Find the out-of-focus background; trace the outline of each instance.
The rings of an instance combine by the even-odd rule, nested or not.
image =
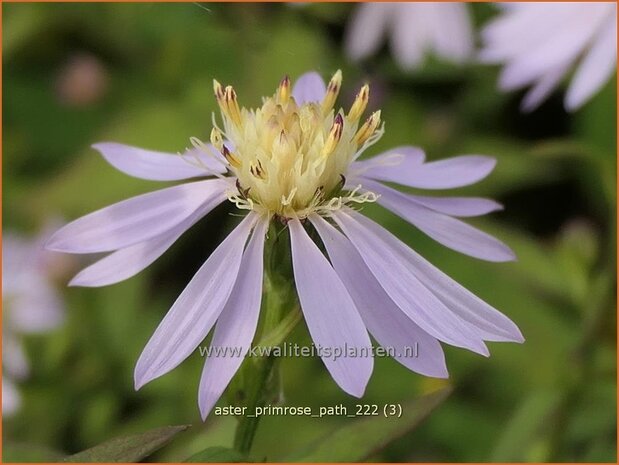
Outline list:
[[[560,89],[533,114],[518,111],[522,93],[503,94],[496,89],[498,68],[476,64],[454,65],[430,58],[415,72],[400,71],[386,46],[360,65],[349,62],[341,46],[354,4],[3,4],[3,231],[34,239],[51,222],[68,221],[115,202],[165,185],[128,177],[110,167],[89,144],[109,140],[173,153],[188,147],[191,135],[208,140],[213,110],[212,78],[234,85],[243,105],[257,105],[261,96],[271,94],[284,74],[294,78],[313,68],[327,78],[340,67],[345,77],[340,103],[348,106],[364,81],[372,83],[371,108],[381,108],[387,132],[373,152],[407,143],[425,148],[429,160],[473,152],[497,157],[496,172],[479,184],[457,192],[497,198],[506,210],[471,222],[498,236],[517,251],[517,263],[488,264],[443,248],[401,220],[373,205],[365,209],[420,253],[515,321],[526,337],[526,344],[491,344],[490,359],[446,346],[450,379],[446,382],[417,376],[389,358],[378,359],[363,403],[403,403],[448,384],[454,393],[421,424],[372,454],[372,461],[616,461],[616,219],[616,77],[577,113],[565,113]],[[55,267],[52,273],[65,319],[46,332],[32,331],[17,336],[29,369],[12,380],[20,405],[3,418],[3,461],[49,460],[82,450],[111,438],[167,425],[193,424],[148,460],[181,461],[208,446],[230,446],[235,418],[211,416],[202,424],[197,407],[197,388],[203,360],[197,353],[175,370],[135,393],[132,372],[140,352],[163,315],[202,262],[236,221],[224,206],[190,230],[156,263],[127,282],[100,289],[66,288],[67,280],[89,260],[83,256]],[[279,461],[352,421],[348,418],[266,417],[261,421],[252,456]],[[285,359],[282,368],[285,406],[356,405],[357,401],[336,387],[319,359]],[[468,5],[476,26],[498,13],[492,5]],[[3,341],[7,344],[11,301],[4,301]],[[307,345],[311,340],[301,324],[290,339]]]

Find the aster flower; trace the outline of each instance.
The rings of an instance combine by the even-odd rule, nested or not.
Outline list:
[[[141,354],[134,373],[137,388],[175,368],[197,348],[214,326],[211,346],[249,349],[256,330],[261,304],[265,236],[271,224],[285,225],[289,235],[294,284],[308,329],[317,346],[371,348],[369,332],[379,344],[397,349],[396,360],[415,372],[434,377],[448,376],[440,341],[488,356],[485,341],[523,341],[521,333],[513,322],[442,273],[378,224],[360,214],[354,207],[377,200],[447,247],[481,259],[500,262],[514,259],[512,251],[498,240],[455,218],[478,216],[501,208],[496,202],[481,198],[436,197],[404,194],[382,183],[389,182],[426,189],[447,189],[472,184],[490,174],[496,162],[491,157],[468,155],[426,163],[422,150],[405,145],[361,162],[358,157],[378,140],[384,132],[379,111],[362,120],[369,97],[369,86],[362,87],[349,111],[333,108],[342,83],[339,70],[326,86],[318,73],[303,74],[294,87],[286,76],[273,96],[264,99],[261,108],[248,110],[239,106],[234,88],[214,82],[214,92],[221,111],[221,128],[214,119],[210,145],[193,138],[194,148],[180,156],[145,150],[109,142],[93,146],[116,168],[130,175],[153,180],[184,180],[207,177],[132,198],[80,218],[57,232],[47,247],[71,253],[113,252],[75,276],[72,285],[99,286],[121,281],[139,272],[161,255],[188,228],[222,202],[230,201],[246,215],[201,267],[168,312]],[[231,354],[206,359],[199,390],[199,406],[205,418],[243,361]],[[349,394],[361,397],[374,367],[372,357],[324,357],[323,361],[336,383]],[[406,357],[404,348],[418,342],[418,357]],[[310,236],[308,229],[317,233],[325,247],[328,258]]]
[[[531,86],[522,103],[522,110],[530,111],[539,106],[554,90],[571,70],[575,71],[565,97],[564,103],[567,110],[574,111],[587,102],[610,78],[616,69],[617,57],[617,35],[616,2],[546,2],[542,3],[511,3],[502,9],[502,13],[482,30],[484,46],[480,53],[481,60],[490,63],[501,63],[505,65],[500,75],[499,86],[504,92]]]
[[[355,61],[364,59],[375,53],[382,45],[384,36],[389,32],[391,49],[396,61],[401,68],[408,70],[419,68],[427,52],[436,54],[439,58],[456,63],[463,63],[471,56],[473,49],[473,32],[466,3],[450,2],[446,3],[436,2],[418,2],[380,3],[363,3],[356,7],[347,30],[345,41],[345,50],[348,57]]]
[[[2,295],[3,305],[2,352],[3,373],[2,384],[2,411],[4,415],[11,416],[20,408],[21,397],[16,383],[29,375],[29,363],[22,346],[22,335],[37,334],[48,332],[58,327],[64,321],[64,309],[62,300],[53,283],[54,278],[66,265],[66,258],[44,250],[43,244],[49,237],[49,229],[45,229],[38,237],[32,239],[10,232],[5,232],[2,239]]]

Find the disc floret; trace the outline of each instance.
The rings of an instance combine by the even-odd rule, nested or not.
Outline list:
[[[314,212],[327,213],[350,203],[362,203],[376,200],[376,196],[370,192],[358,193],[359,189],[346,191],[344,174],[353,160],[383,135],[379,110],[374,112],[362,123],[361,118],[368,104],[370,87],[366,84],[361,88],[348,112],[334,107],[342,82],[342,73],[338,70],[330,80],[323,101],[298,102],[294,99],[290,80],[287,76],[283,78],[274,94],[264,98],[262,106],[255,109],[247,109],[239,106],[236,93],[231,86],[224,87],[214,80],[214,93],[221,111],[222,127],[218,126],[214,118],[211,143],[225,158],[229,170],[237,179],[237,191],[229,194],[229,199],[242,209],[256,210],[286,218],[303,218]]]

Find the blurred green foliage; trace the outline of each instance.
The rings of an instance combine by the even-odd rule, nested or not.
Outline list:
[[[406,143],[424,147],[430,160],[465,153],[483,153],[498,157],[497,171],[481,184],[460,190],[464,194],[493,196],[507,207],[489,219],[472,221],[512,245],[518,256],[517,263],[485,264],[442,247],[374,204],[364,209],[442,269],[515,320],[527,339],[525,345],[493,344],[491,359],[446,347],[453,395],[420,426],[370,457],[382,461],[616,461],[616,84],[614,80],[576,115],[564,113],[559,92],[533,114],[518,113],[519,95],[504,95],[495,90],[497,69],[473,65],[457,68],[433,61],[417,73],[405,74],[396,69],[387,49],[362,66],[350,64],[342,54],[341,39],[352,4],[315,4],[298,7],[281,4],[32,4],[3,4],[3,227],[31,233],[56,214],[69,220],[109,204],[162,186],[116,173],[89,146],[92,142],[112,140],[158,150],[179,151],[188,145],[190,135],[207,139],[213,110],[212,79],[234,84],[243,104],[253,106],[287,73],[293,78],[312,68],[327,76],[341,67],[345,78],[341,104],[348,104],[364,79],[373,83],[372,107],[382,107],[387,132],[375,151]],[[126,282],[104,289],[64,289],[68,322],[55,333],[28,338],[27,345],[33,375],[20,385],[25,404],[16,417],[4,421],[4,461],[30,461],[52,459],[91,447],[113,437],[144,432],[165,425],[194,424],[150,460],[181,461],[209,447],[231,446],[235,419],[211,416],[203,425],[198,416],[197,389],[202,361],[198,354],[136,394],[133,389],[133,366],[152,331],[195,271],[235,222],[224,206],[196,226],[150,268]],[[293,456],[333,430],[351,425],[348,418],[265,417],[260,424],[253,455],[273,461]],[[286,405],[315,406],[357,403],[336,386],[318,359],[285,359],[282,368]],[[446,384],[411,373],[391,359],[378,359],[363,403],[405,403]],[[72,92],[91,81],[65,81],[76,56],[95,60],[102,85],[86,99]],[[494,14],[493,6],[477,4],[472,6],[477,23]],[[292,341],[309,344],[308,332],[302,324],[293,332]]]

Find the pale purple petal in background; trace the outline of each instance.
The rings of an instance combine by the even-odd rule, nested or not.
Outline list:
[[[568,89],[565,99],[565,105],[568,110],[576,110],[582,105],[608,81],[616,69],[617,59],[617,25],[616,18],[609,18],[607,25],[599,35],[592,47],[579,66]]]
[[[49,238],[50,232],[47,226],[36,237],[32,238],[24,237],[10,231],[5,232],[2,239],[2,290],[5,303],[5,328],[10,328],[9,332],[28,334],[47,332],[59,326],[64,320],[65,315],[63,302],[60,294],[53,284],[54,277],[70,267],[71,261],[59,254],[45,250],[42,245]]]
[[[5,229],[2,239],[2,288],[4,294],[18,292],[24,290],[24,286],[21,283],[21,276],[29,273],[28,265],[36,259],[30,242],[25,238],[12,232],[7,232]]]
[[[496,162],[495,158],[479,155],[464,155],[422,164],[412,169],[389,169],[379,167],[369,169],[363,173],[364,177],[395,183],[417,188],[430,189],[446,189],[466,186],[477,182],[484,178],[494,169]]]
[[[351,357],[345,356],[338,358],[325,356],[321,358],[337,384],[346,392],[357,397],[362,397],[373,368],[373,359],[371,355],[371,343],[364,324],[346,288],[326,258],[306,233],[299,220],[293,219],[288,223],[290,232],[294,277],[300,303],[310,333],[315,344],[333,350],[347,346],[358,351],[363,350],[369,351],[370,357]]]
[[[242,363],[246,352],[250,348],[256,329],[260,312],[262,293],[264,242],[269,219],[261,218],[258,222],[242,258],[239,274],[230,297],[223,310],[217,322],[210,348],[217,347],[228,351],[226,355],[212,356],[207,359],[202,373],[199,390],[199,405],[202,417],[205,419]],[[235,350],[240,350],[241,354],[230,352]]]
[[[512,250],[500,241],[486,233],[475,228],[461,221],[446,215],[429,209],[408,199],[407,195],[376,182],[366,181],[364,187],[373,192],[380,195],[377,202],[403,218],[443,245],[459,252],[487,261],[500,262],[516,260]]]
[[[521,104],[521,111],[526,112],[530,112],[536,109],[556,88],[560,83],[565,74],[568,70],[568,66],[563,65],[549,71],[527,92]]]
[[[16,293],[11,296],[4,294],[10,305],[10,323],[13,330],[23,334],[36,334],[50,331],[61,325],[65,319],[64,303],[61,296],[48,277],[33,273],[28,277],[24,277],[21,284],[28,285],[29,289]]]
[[[21,405],[21,397],[15,381],[27,378],[30,372],[30,364],[23,346],[23,335],[44,333],[57,328],[65,319],[64,305],[60,294],[54,286],[54,278],[59,276],[58,272],[68,268],[69,262],[64,260],[58,254],[45,251],[42,244],[49,238],[49,232],[45,226],[36,237],[30,238],[6,230],[2,238],[2,286],[3,308],[2,323],[2,413],[7,417],[15,414]]]
[[[19,335],[12,331],[8,331],[4,328],[2,336],[2,365],[3,373],[7,373],[11,378],[22,379],[26,378],[29,374],[30,370],[30,366],[22,345]],[[4,322],[6,328],[8,322]]]
[[[465,348],[488,357],[489,352],[477,330],[452,312],[431,292],[427,289],[411,271],[409,266],[394,245],[400,241],[376,223],[349,209],[335,212],[333,217],[337,223],[358,251],[367,266],[389,296],[405,314],[425,331],[439,340],[455,346]]]
[[[527,54],[518,57],[506,65],[499,77],[499,89],[508,91],[518,89],[542,78],[548,73],[574,62],[583,49],[583,44],[590,40],[595,33],[595,26],[591,27],[587,25],[587,27],[581,26],[574,31],[570,29],[552,40],[541,44],[537,48],[530,50]]]
[[[169,231],[191,215],[205,203],[210,201],[213,197],[219,198],[230,185],[225,181],[218,178],[179,185],[137,196],[109,206],[73,221],[55,233],[46,244],[47,249],[72,253],[93,253],[109,251],[127,247],[145,241]]]
[[[226,199],[223,190],[220,195],[216,195],[207,200],[202,206],[186,219],[165,233],[150,239],[116,251],[101,259],[83,270],[74,277],[68,285],[72,286],[95,287],[104,286],[120,282],[134,276],[152,263],[170,248],[186,230],[210,212],[214,208]]]
[[[368,57],[377,51],[382,43],[387,27],[392,15],[393,9],[393,4],[387,3],[368,3],[357,4],[346,33],[345,42],[345,51],[349,58],[355,61]]]
[[[484,26],[480,33],[484,46],[478,55],[482,61],[490,63],[497,63],[523,55],[540,43],[545,41],[551,31],[555,31],[568,22],[573,14],[572,7],[564,2],[515,2],[510,4],[513,8],[506,9]]]
[[[448,377],[444,354],[439,342],[423,330],[399,309],[375,279],[354,247],[345,236],[321,217],[314,214],[310,218],[325,246],[336,271],[352,297],[369,332],[383,347],[396,351],[395,359],[408,368],[422,375],[443,378]],[[418,352],[414,355],[406,351],[416,347]]]
[[[299,77],[293,87],[292,94],[298,106],[312,102],[321,102],[326,94],[326,86],[324,81],[318,72],[308,72]]]
[[[391,50],[395,60],[400,67],[406,70],[412,70],[421,65],[426,54],[434,53],[440,58],[460,64],[470,56],[473,48],[473,35],[467,5],[463,3],[417,2],[372,2],[358,5],[353,13],[347,29],[345,40],[345,51],[348,57],[356,61],[367,57],[378,51],[383,42],[384,36],[388,35]]]
[[[499,87],[504,90],[511,90],[530,85],[535,86],[527,94],[520,108],[524,111],[532,111],[544,101],[568,73],[577,65],[577,71],[565,99],[565,107],[569,112],[577,109],[596,93],[612,74],[616,67],[616,2],[514,2],[485,26],[481,33],[484,44],[479,56],[481,62],[505,64],[499,79]]]
[[[3,295],[6,295],[26,292],[32,287],[31,278],[33,274],[42,275],[45,279],[45,270],[39,265],[41,261],[40,256],[44,253],[52,253],[45,251],[39,247],[39,237],[34,240],[23,236],[13,231],[4,231],[2,238],[2,285]]]
[[[14,415],[20,407],[21,403],[21,397],[14,383],[9,379],[5,376],[3,376],[2,383],[2,412],[3,416],[8,417]]]
[[[429,47],[431,38],[431,29],[436,26],[428,18],[423,4],[410,3],[406,4],[393,4],[391,13],[393,25],[390,43],[392,52],[397,63],[405,70],[410,70],[419,66],[423,59],[426,51]]]
[[[550,71],[575,60],[595,35],[607,13],[602,9],[594,9],[589,11],[585,21],[579,14],[571,15],[566,23],[552,35],[548,34],[544,41],[538,42],[535,47],[531,47],[526,53],[519,55],[505,67],[501,74],[499,82],[500,88],[506,90],[513,90],[529,84]],[[528,31],[522,30],[520,34],[525,35]],[[580,5],[582,9],[587,9],[587,5]]]
[[[162,181],[172,181],[212,175],[214,172],[221,173],[225,171],[225,166],[222,162],[220,156],[218,161],[214,157],[217,156],[217,151],[213,150],[213,157],[195,149],[190,150],[183,155],[153,151],[113,142],[102,142],[91,146],[100,152],[103,157],[113,166],[120,171],[131,176],[144,179]]]
[[[145,347],[136,365],[134,376],[136,389],[173,369],[189,356],[208,334],[227,302],[237,277],[246,240],[257,218],[256,214],[251,212],[245,218],[227,237],[217,248],[195,275],[168,312]]]
[[[467,4],[460,2],[432,2],[435,24],[441,24],[443,27],[434,27],[431,31],[433,39],[433,47],[437,55],[448,60],[458,63],[462,63],[472,56],[474,37]]]

